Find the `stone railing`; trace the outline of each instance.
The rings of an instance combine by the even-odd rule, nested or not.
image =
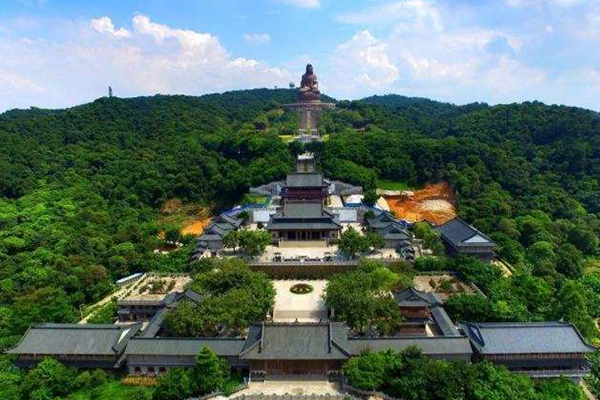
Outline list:
[[[332,394],[284,394],[280,395],[274,394],[253,394],[251,395],[242,395],[234,397],[234,399],[239,400],[350,400],[360,400],[352,395]]]
[[[355,269],[359,263],[354,261],[349,262],[345,261],[329,261],[327,262],[251,262],[249,265],[252,270],[256,272],[262,272],[273,279],[322,279],[327,278],[336,273],[344,272]]]
[[[147,278],[148,277],[188,277],[189,273],[168,272],[152,271],[154,272],[150,272],[146,273]]]
[[[367,400],[373,397],[382,399],[383,400],[404,400],[400,398],[395,398],[388,395],[384,393],[376,391],[369,391],[358,389],[354,387],[349,384],[343,379],[341,386],[343,391],[348,395],[362,399]]]
[[[205,395],[200,397],[195,397],[189,398],[186,400],[207,400],[222,396],[225,397],[230,397],[239,392],[243,390],[248,388],[249,386],[247,381],[245,381],[245,382],[227,394],[222,391],[218,390]]]

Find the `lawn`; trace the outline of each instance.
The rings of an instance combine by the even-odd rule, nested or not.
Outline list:
[[[283,142],[288,143],[294,140],[294,135],[279,135],[279,137]]]
[[[152,388],[137,386],[128,386],[121,383],[117,380],[109,380],[109,381],[91,390],[89,389],[83,389],[77,392],[72,395],[72,400],[130,400],[133,394],[142,391],[152,392]]]
[[[394,181],[388,180],[378,180],[377,183],[377,188],[385,190],[411,190],[415,189],[415,187],[405,182]]]
[[[267,199],[267,197],[262,195],[248,194],[246,194],[242,200],[242,204],[264,205],[266,205]]]

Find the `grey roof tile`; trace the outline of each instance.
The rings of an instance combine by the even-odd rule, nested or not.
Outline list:
[[[462,355],[469,356],[472,351],[468,338],[464,337],[388,337],[386,338],[348,338],[348,345],[352,355],[359,355],[364,352],[369,351],[378,351],[390,349],[400,351],[412,346],[418,347],[425,355],[432,356],[457,355]]]
[[[459,218],[455,218],[435,228],[435,229],[439,231],[443,238],[456,246],[495,246],[495,243],[487,236],[479,231],[475,228]],[[472,242],[466,242],[469,240],[479,235],[479,240]]]
[[[298,229],[309,230],[337,230],[341,229],[341,226],[333,221],[281,221],[275,220],[268,224],[265,229],[270,230],[294,230]]]
[[[163,308],[158,311],[141,332],[140,337],[147,338],[153,338],[157,335],[161,328],[163,323],[166,316],[171,310],[168,308]]]
[[[409,287],[400,291],[394,292],[392,294],[396,303],[400,306],[432,306],[441,305],[442,301],[435,293],[431,292],[423,292],[411,287]]]
[[[324,212],[322,203],[320,202],[287,202],[284,204],[282,217],[287,218],[318,218],[324,216]]]
[[[506,354],[561,353],[586,353],[595,352],[597,349],[587,343],[576,328],[571,324],[563,322],[499,323],[470,323],[466,322],[460,324],[464,331],[470,339],[474,347],[482,354]]]
[[[15,347],[6,352],[12,354],[20,354],[55,355],[60,354],[91,355],[117,355],[122,351],[129,338],[139,331],[141,324],[125,325],[99,324],[59,324],[47,323],[35,326],[29,329]]]
[[[292,173],[287,175],[286,180],[286,187],[320,187],[324,186],[323,174],[314,172],[308,173],[299,173]]]
[[[246,340],[242,338],[133,338],[129,343],[125,351],[125,355],[171,355],[194,356],[198,354],[202,348],[206,346],[215,352],[219,356],[237,356],[241,351]]]
[[[444,336],[461,336],[458,330],[448,315],[442,307],[431,307],[431,314],[434,320]]]
[[[289,323],[266,323],[261,325],[260,339],[256,341],[257,335],[255,330],[253,343],[246,347],[240,358],[253,360],[270,359],[295,360],[340,360],[347,359],[350,354],[347,349],[347,330],[343,323],[328,322],[324,323],[305,323],[299,324]]]

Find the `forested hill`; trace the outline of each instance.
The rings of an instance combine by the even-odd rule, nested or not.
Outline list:
[[[110,282],[131,272],[157,269],[182,271],[189,267],[185,250],[161,258],[152,252],[160,244],[158,210],[165,201],[174,198],[219,208],[235,204],[249,187],[279,178],[294,168],[294,155],[303,149],[296,143],[288,145],[280,138],[296,132],[297,116],[284,112],[280,105],[295,101],[296,91],[260,89],[203,96],[158,96],[127,99],[107,98],[65,110],[13,110],[0,115],[0,329],[0,349],[18,337],[32,322],[77,320],[79,306],[96,300],[108,292]],[[597,258],[600,227],[600,116],[592,111],[532,103],[492,106],[481,104],[458,106],[425,100],[384,96],[352,102],[340,101],[336,110],[323,115],[320,126],[329,139],[314,147],[325,174],[373,189],[380,178],[416,185],[443,179],[449,181],[458,193],[460,215],[489,234],[500,244],[502,257],[546,280],[557,290],[566,278],[581,279],[584,264]],[[512,319],[525,320],[535,318],[530,314],[510,314]],[[589,313],[600,317],[599,306]]]
[[[116,185],[106,190],[117,190],[119,185],[134,189],[144,203],[154,205],[170,196],[182,196],[186,199],[214,199],[217,192],[223,197],[237,193],[246,186],[279,176],[292,164],[293,160],[280,153],[288,150],[275,136],[251,134],[257,128],[265,128],[269,121],[264,116],[276,121],[279,131],[286,129],[292,134],[293,125],[285,126],[280,113],[265,113],[281,104],[293,101],[295,94],[289,90],[250,90],[198,97],[180,96],[160,96],[126,99],[102,98],[92,103],[64,110],[44,110],[10,111],[0,116],[0,133],[5,146],[0,147],[1,194],[11,198],[19,197],[38,185],[40,178],[52,182],[73,178],[66,173],[101,179],[110,177]]]
[[[415,105],[424,107],[437,108],[441,110],[454,110],[457,108],[454,104],[441,102],[421,97],[410,97],[394,94],[387,94],[385,95],[376,95],[367,97],[360,100],[361,103],[384,106],[392,108],[404,108]]]

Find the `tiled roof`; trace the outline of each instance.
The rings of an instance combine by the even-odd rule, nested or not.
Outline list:
[[[307,173],[299,173],[292,173],[287,175],[286,180],[286,187],[320,187],[324,186],[323,174],[315,172]]]
[[[348,338],[348,345],[352,355],[359,355],[364,352],[369,351],[378,351],[390,349],[400,351],[412,346],[418,347],[426,355],[431,356],[458,355],[471,356],[472,350],[468,338],[464,337],[398,337],[376,338]]]
[[[13,348],[8,350],[7,353],[16,354],[59,355],[63,354],[82,355],[117,355],[121,353],[130,337],[140,330],[141,324],[125,325],[99,324],[64,324],[44,323],[29,329],[18,344]]]
[[[319,201],[317,202],[285,202],[283,209],[283,218],[318,218],[324,216],[323,204]]]
[[[525,354],[558,353],[589,353],[597,350],[589,345],[573,325],[563,322],[534,322],[532,323],[462,323],[461,326],[478,352],[484,354]]]
[[[495,243],[488,237],[466,222],[459,218],[455,218],[436,228],[441,234],[444,239],[456,246],[495,246]]]
[[[161,308],[152,318],[146,326],[141,332],[140,336],[144,338],[152,338],[156,336],[160,330],[165,319],[167,314],[170,312],[170,308]]]
[[[401,291],[392,293],[394,299],[399,306],[432,306],[441,305],[442,301],[435,293],[431,292],[423,292],[411,287],[409,287]]]
[[[343,323],[331,322],[323,323],[305,323],[301,324],[289,323],[265,323],[260,326],[260,337],[256,327],[251,333],[253,342],[248,345],[240,355],[242,359],[256,360],[267,359],[298,360],[341,360],[349,358],[347,347],[347,329]]]
[[[231,225],[236,228],[238,228],[243,222],[243,220],[233,216],[223,213],[216,219],[225,222]]]
[[[333,230],[337,230],[341,229],[341,226],[333,221],[324,221],[320,222],[318,221],[314,222],[310,221],[276,221],[272,221],[265,229],[268,230]]]
[[[324,210],[321,202],[287,202],[284,206],[282,215],[273,215],[269,223],[266,228],[268,230],[293,230],[297,229],[316,230],[334,230],[341,229],[338,215],[333,215]]]
[[[409,237],[404,233],[387,233],[383,234],[384,239],[393,240],[401,240],[408,241]]]
[[[214,351],[218,356],[237,356],[241,351],[245,342],[244,338],[146,338],[133,338],[129,343],[125,351],[125,355],[170,355],[193,356],[197,355],[203,347],[207,347]]]
[[[446,312],[443,307],[431,307],[431,314],[434,320],[444,336],[461,336],[458,330]]]
[[[222,236],[216,234],[204,233],[198,238],[200,250],[205,250],[206,246],[205,243],[201,243],[201,242],[214,241],[218,241],[222,240]]]
[[[199,304],[203,301],[204,297],[203,295],[189,288],[179,295],[177,301],[186,300],[184,299],[190,300],[198,304]]]

